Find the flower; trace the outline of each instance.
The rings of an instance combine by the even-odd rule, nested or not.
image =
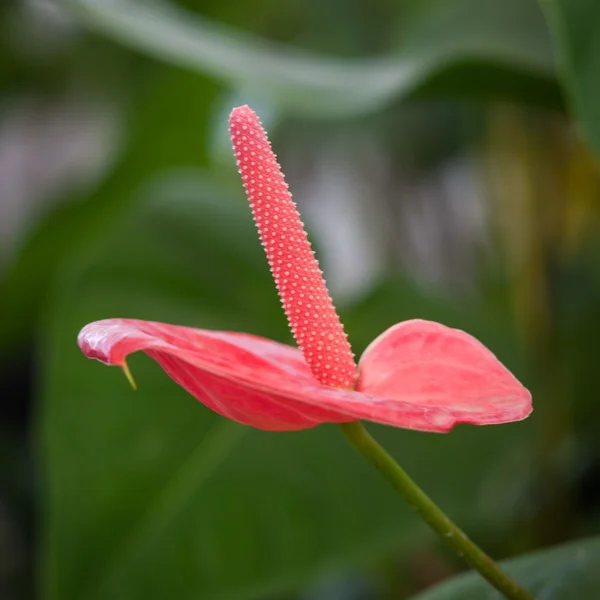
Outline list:
[[[298,348],[248,334],[206,330],[131,319],[108,319],[85,325],[77,340],[85,356],[122,367],[130,378],[125,357],[140,350],[158,362],[170,377],[208,407],[225,417],[260,429],[278,431],[306,429],[326,422],[341,423],[364,419],[403,428],[439,432],[449,431],[456,423],[493,424],[522,420],[532,412],[531,395],[488,349],[467,333],[432,322],[414,319],[397,324],[376,338],[362,355],[358,367],[283,176],[258,117],[247,105],[234,109],[230,118],[230,131],[239,170],[283,306]]]

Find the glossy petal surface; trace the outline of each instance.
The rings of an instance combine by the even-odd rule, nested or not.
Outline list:
[[[410,320],[395,325],[375,339],[365,351],[359,363],[359,378],[357,389],[367,394],[396,399],[436,411],[448,409],[456,422],[482,425],[515,421],[526,418],[532,411],[531,395],[485,346],[469,334],[434,322],[419,320]]]
[[[142,350],[160,364],[169,376],[205,405],[223,416],[260,429],[279,431],[304,429],[326,422],[341,422],[365,419],[403,428],[443,432],[460,422],[481,424],[520,420],[532,411],[529,394],[484,347],[468,335],[434,323],[411,321],[393,327],[372,343],[361,361],[358,392],[322,386],[312,375],[298,349],[247,334],[203,330],[157,323],[124,319],[110,319],[89,324],[81,331],[78,342],[85,355],[111,365],[124,366],[127,355]]]

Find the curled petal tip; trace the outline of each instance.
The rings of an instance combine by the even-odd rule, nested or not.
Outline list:
[[[135,381],[127,364],[126,360],[123,360],[123,362],[121,366],[124,373],[130,384],[135,391],[137,391],[137,385]]]

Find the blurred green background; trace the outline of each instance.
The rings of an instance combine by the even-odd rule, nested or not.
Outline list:
[[[76,345],[77,331],[90,320],[128,317],[255,333],[292,344],[238,178],[227,134],[227,116],[233,106],[248,103],[262,116],[306,222],[356,354],[392,323],[418,316],[465,329],[483,341],[533,392],[535,412],[526,422],[496,427],[460,426],[446,436],[368,426],[424,488],[478,542],[498,559],[571,543],[515,562],[514,575],[543,599],[600,597],[600,508],[600,175],[600,5],[592,0],[312,0],[303,2],[220,0],[2,0],[0,14],[0,597],[12,600],[184,600],[382,600],[407,598],[465,569],[344,442],[334,425],[288,434],[255,431],[220,418],[184,393],[148,357],[135,355],[129,363],[140,389],[134,394],[121,373],[84,359]],[[497,598],[475,578],[457,579],[420,598]]]

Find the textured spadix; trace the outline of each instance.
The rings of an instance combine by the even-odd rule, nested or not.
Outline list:
[[[356,369],[351,351],[279,167],[257,116],[246,106],[234,110],[230,119],[230,130],[239,168],[282,302],[300,350],[248,334],[211,331],[136,320],[110,319],[88,324],[79,335],[79,345],[86,356],[126,369],[125,358],[133,352],[143,351],[160,364],[169,376],[208,407],[228,418],[262,429],[283,431],[308,428],[326,422],[345,422],[363,419],[405,428],[444,433],[457,423],[488,424],[523,420],[532,410],[530,394],[489,350],[468,334],[436,323],[414,320],[395,325],[370,344]]]
[[[353,388],[356,376],[356,368],[350,346],[325,284],[323,277],[281,170],[257,115],[247,105],[233,110],[229,121],[231,138],[239,169],[264,249],[286,314],[295,339],[314,376],[323,384],[338,387]]]

